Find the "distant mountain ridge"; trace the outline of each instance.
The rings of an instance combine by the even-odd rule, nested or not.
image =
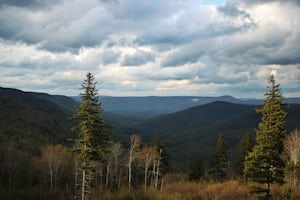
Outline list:
[[[258,127],[261,115],[255,112],[255,108],[261,107],[261,105],[248,105],[246,100],[237,99],[230,96],[214,97],[114,97],[102,96],[100,100],[104,108],[103,117],[106,123],[111,126],[116,141],[128,142],[129,135],[134,134],[141,134],[144,142],[149,143],[152,138],[154,133],[160,133],[170,152],[172,160],[182,164],[181,168],[185,168],[190,155],[194,152],[201,152],[203,159],[207,161],[215,146],[217,136],[222,133],[228,143],[231,154],[234,154],[234,149],[236,145],[246,132],[254,135],[254,129]],[[32,147],[38,144],[54,143],[56,142],[65,143],[69,140],[67,139],[77,137],[69,130],[74,124],[69,118],[75,111],[74,107],[80,103],[69,97],[58,95],[51,95],[43,93],[25,92],[20,90],[4,88],[0,88],[0,137],[0,141],[14,141],[20,145]],[[300,104],[287,104],[288,117],[286,118],[288,131],[300,127]],[[288,100],[288,101],[299,102],[297,98]]]
[[[196,152],[200,152],[206,164],[215,147],[218,135],[223,134],[232,156],[234,156],[235,147],[243,136],[247,133],[251,133],[254,138],[254,133],[261,119],[261,114],[256,112],[255,109],[262,106],[253,105],[237,104],[221,101],[217,101],[202,105],[197,106],[174,113],[162,115],[144,121],[136,128],[141,132],[144,137],[150,140],[151,136],[156,132],[160,133],[170,150],[172,158],[180,163],[185,163],[189,160],[189,156]],[[300,126],[300,104],[288,104],[287,109],[288,115],[286,119],[286,122],[288,133],[294,129]]]
[[[227,95],[228,96],[211,97],[189,96],[156,96],[134,97],[122,97],[104,96],[100,96],[100,100],[105,111],[114,113],[119,115],[123,115],[142,118],[143,119],[147,119],[163,114],[167,114],[176,112],[200,105],[203,105],[217,101],[221,101],[238,104],[251,105],[262,105],[265,100],[253,99],[240,99],[232,97]],[[284,103],[292,104],[300,104],[300,98],[287,98]],[[80,101],[80,97],[72,97],[75,101]]]

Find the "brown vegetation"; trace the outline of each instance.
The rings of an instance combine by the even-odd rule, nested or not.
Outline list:
[[[94,190],[93,193],[92,199],[98,200],[166,200],[236,200],[234,199],[243,200],[254,200],[258,198],[249,192],[249,188],[247,184],[236,180],[230,180],[223,182],[212,182],[202,181],[197,183],[195,182],[183,181],[185,182],[175,182],[166,184],[166,185],[162,193],[158,191],[153,188],[146,192],[141,188],[134,190],[130,192],[124,188],[117,192],[113,192],[107,191],[103,192],[99,192],[99,190]],[[295,200],[299,199],[300,193],[292,193],[283,186],[277,185],[273,185],[271,189],[272,193],[271,192],[272,197],[271,200],[284,199]]]

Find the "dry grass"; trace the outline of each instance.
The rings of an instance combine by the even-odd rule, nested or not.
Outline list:
[[[252,200],[246,185],[240,185],[238,181],[229,181],[222,183],[216,183],[200,182],[202,183],[187,182],[171,183],[167,184],[162,192],[151,190],[145,193],[142,189],[135,190],[130,193],[126,190],[122,190],[118,192],[113,193],[111,192],[107,192],[93,196],[92,199],[115,200],[220,200],[230,200],[234,199],[245,200]]]
[[[192,183],[184,183],[173,185],[171,185],[166,188],[168,194],[169,193],[179,193],[184,195],[184,199],[207,200],[230,200],[234,199],[247,200],[251,200],[254,198],[250,196],[247,186],[241,184],[237,181],[229,181],[221,183],[215,182],[208,183],[210,182]]]
[[[169,183],[165,185],[163,192],[160,192],[153,189],[146,192],[143,191],[143,188],[137,189],[129,193],[126,188],[118,192],[98,192],[94,191],[94,196],[90,199],[113,200],[236,200],[253,200],[257,199],[255,196],[250,194],[248,185],[241,183],[237,180],[230,180],[222,183],[218,182],[209,182],[203,181],[198,183],[186,181],[182,181]],[[300,193],[289,193],[285,187],[277,185],[273,185],[271,189],[272,196],[272,200],[281,200],[286,199],[295,200],[300,199]]]

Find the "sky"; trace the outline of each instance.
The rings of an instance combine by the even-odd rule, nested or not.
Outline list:
[[[80,93],[80,86],[88,71],[94,75],[100,95],[119,96],[216,96],[229,95],[240,98],[263,98],[266,91],[267,80],[270,74],[274,75],[277,82],[281,84],[282,92],[285,97],[300,97],[300,0],[183,0],[25,0],[0,0],[0,87],[16,88],[27,91],[44,92],[51,94],[74,96]]]

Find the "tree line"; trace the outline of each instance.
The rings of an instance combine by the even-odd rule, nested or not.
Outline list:
[[[300,132],[297,128],[290,134],[286,134],[285,120],[287,113],[287,106],[283,104],[284,97],[281,93],[280,84],[277,84],[273,75],[268,78],[268,86],[269,90],[265,94],[266,98],[263,107],[256,110],[263,115],[256,131],[255,143],[251,138],[250,134],[246,134],[239,143],[236,162],[237,166],[236,172],[246,181],[251,182],[251,191],[257,194],[259,199],[271,199],[271,184],[287,184],[291,191],[295,191],[299,190],[300,169]],[[208,170],[206,176],[217,181],[221,181],[232,176],[231,166],[229,160],[228,149],[222,133],[218,139],[215,151],[213,157],[210,161]],[[193,164],[192,170],[190,173],[190,179],[198,179],[204,175],[201,165],[201,162],[198,156]]]
[[[17,190],[37,190],[40,196],[44,193],[48,196],[54,195],[65,195],[66,199],[89,199],[95,190],[111,190],[116,191],[126,187],[130,192],[133,188],[142,187],[144,191],[153,190],[161,191],[164,185],[165,178],[170,168],[168,150],[159,134],[155,134],[151,144],[144,144],[140,135],[136,134],[131,135],[127,144],[112,140],[110,129],[105,123],[101,115],[102,109],[101,104],[98,100],[98,93],[93,75],[89,72],[81,86],[81,102],[72,118],[76,122],[76,126],[72,129],[77,136],[73,146],[69,147],[51,144],[42,148],[39,155],[33,156],[21,151],[13,144],[4,144],[0,146],[0,191],[6,191],[7,199],[14,199]],[[202,179],[207,179],[215,181],[224,181],[234,177],[238,177],[245,182],[250,182],[252,192],[256,193],[260,199],[270,199],[270,185],[276,183],[285,184],[293,191],[299,190],[300,168],[300,131],[296,128],[291,134],[287,134],[285,129],[286,107],[282,102],[284,98],[280,90],[280,85],[276,83],[274,76],[269,76],[268,83],[269,91],[265,93],[266,99],[262,108],[256,111],[262,114],[262,118],[256,130],[255,142],[249,133],[245,135],[238,144],[236,162],[230,164],[230,158],[224,135],[219,135],[214,153],[209,162],[208,168],[205,172],[200,155],[196,154],[189,168],[189,180],[198,181]],[[30,197],[27,192],[28,199],[32,199],[37,196]]]

